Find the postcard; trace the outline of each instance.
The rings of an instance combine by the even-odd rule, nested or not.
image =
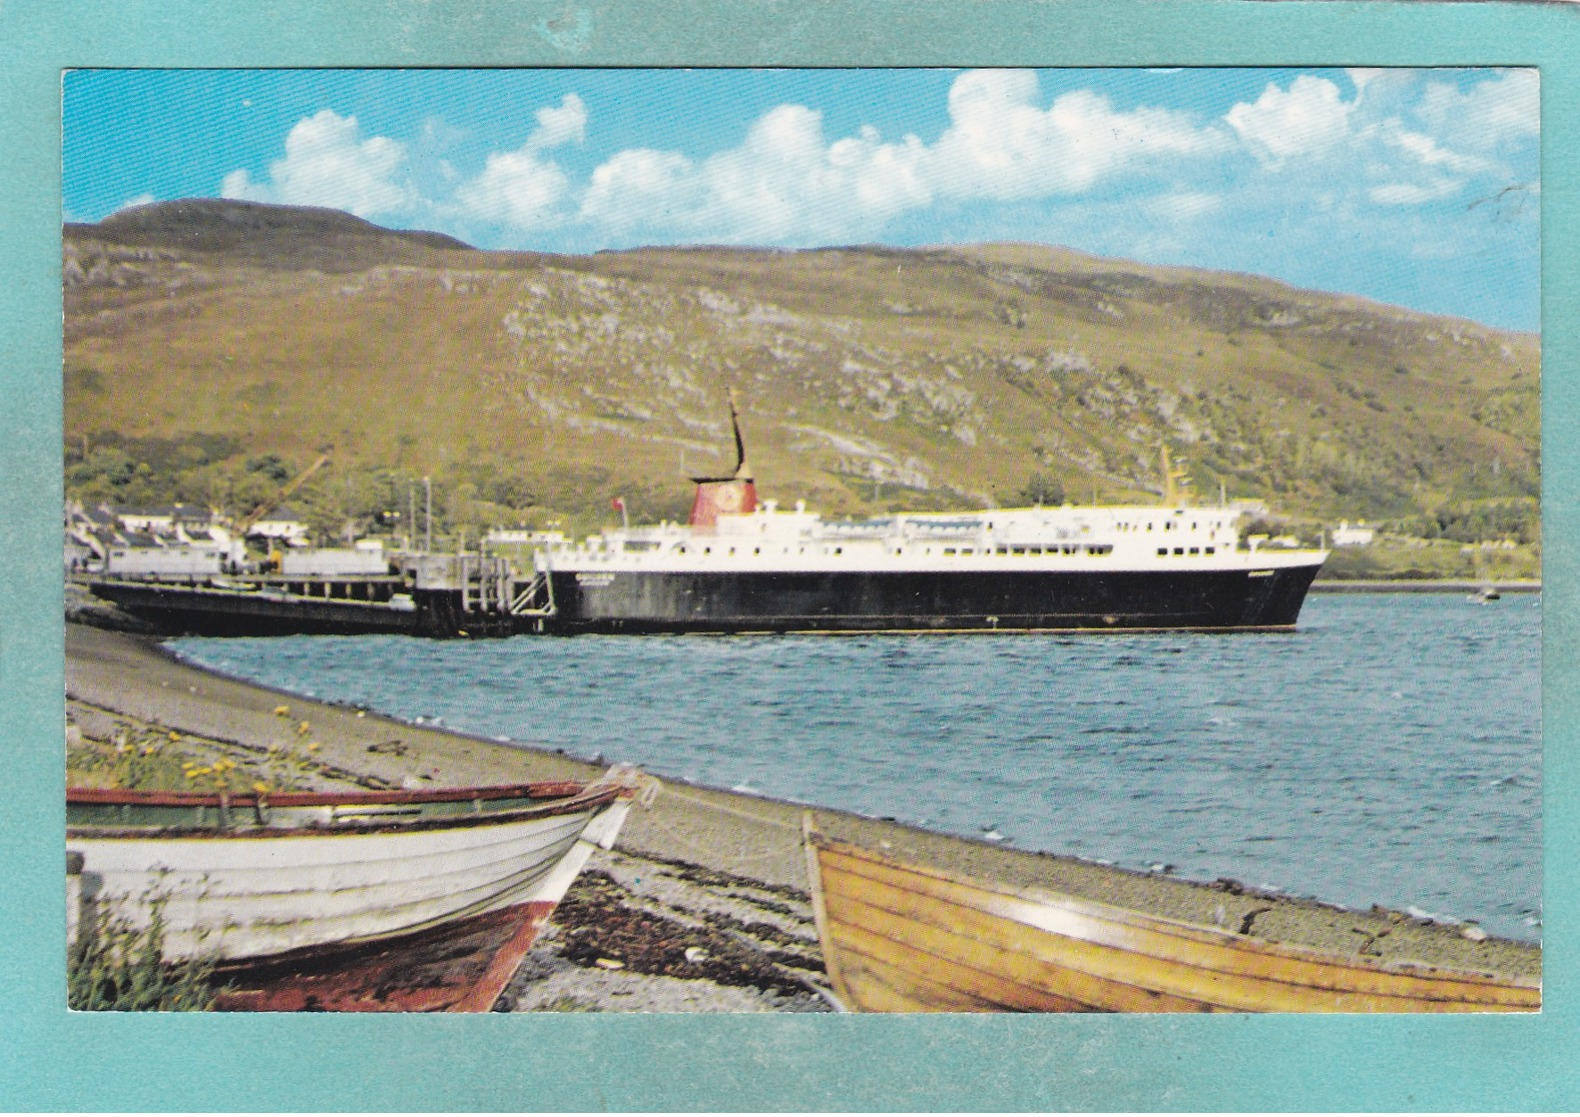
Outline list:
[[[400,18],[228,17],[171,46],[153,15],[115,45],[10,16],[39,46],[15,89],[17,265],[24,282],[7,532],[21,561],[5,650],[20,741],[17,904],[51,913],[19,938],[10,1025],[48,1073],[8,1086],[20,1104],[556,1108],[1542,1107],[1562,1095],[1549,1057],[1565,1042],[1564,879],[1563,718],[1565,383],[1567,264],[1567,24],[1545,8],[1182,5],[1169,11],[1013,4],[900,17],[881,47],[848,48],[877,12],[641,12],[620,4],[469,25],[411,7]],[[304,1071],[245,1082],[196,1071],[250,1050]],[[1405,1017],[1454,1013],[1440,1041]]]

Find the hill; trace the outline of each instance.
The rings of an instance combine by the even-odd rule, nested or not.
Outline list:
[[[310,268],[332,272],[350,271],[373,265],[396,263],[420,264],[443,263],[446,250],[471,251],[467,244],[443,234],[386,230],[342,211],[315,207],[288,207],[215,199],[190,199],[176,202],[145,205],[116,212],[96,225],[67,224],[66,240],[102,238],[107,244],[189,253],[218,254],[256,266],[289,269]]]
[[[574,256],[479,251],[437,234],[393,232],[333,211],[195,200],[143,207],[64,231],[67,482],[78,495],[241,505],[333,445],[336,464],[299,497],[327,524],[407,508],[412,479],[432,476],[440,522],[472,531],[491,523],[599,523],[618,494],[637,518],[683,516],[693,475],[734,465],[725,392],[735,389],[762,492],[832,512],[960,507],[1032,499],[1148,499],[1158,491],[1158,445],[1166,442],[1202,498],[1258,498],[1296,521],[1385,520],[1419,535],[1536,535],[1539,484],[1539,338],[1243,275],[1142,265],[1042,245],[784,250],[657,248]]]

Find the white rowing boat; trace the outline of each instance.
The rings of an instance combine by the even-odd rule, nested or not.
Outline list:
[[[79,789],[68,791],[68,849],[82,909],[140,928],[159,918],[166,960],[201,958],[219,962],[222,975],[266,1001],[269,982],[250,982],[246,974],[273,974],[273,980],[316,974],[323,978],[314,1007],[330,1007],[326,999],[379,1008],[343,977],[376,953],[420,948],[430,951],[446,938],[488,931],[484,970],[498,971],[518,960],[595,848],[612,846],[633,799],[656,791],[656,781],[618,768],[595,784],[549,783],[411,792],[230,795]],[[480,992],[458,970],[431,983],[471,1001],[494,1000]],[[420,996],[393,1007],[455,1007]],[[259,1003],[227,1007],[282,1007]]]

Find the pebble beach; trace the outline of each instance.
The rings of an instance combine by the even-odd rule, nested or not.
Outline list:
[[[495,1011],[805,1012],[831,1010],[812,914],[801,835],[806,806],[667,780],[652,808],[632,811],[614,850],[592,861],[499,1001]],[[314,747],[303,781],[320,788],[446,787],[556,779],[590,780],[603,772],[593,763],[517,742],[507,744],[400,721],[365,710],[287,695],[183,663],[149,637],[69,622],[66,627],[67,741],[107,742],[127,733],[159,733],[179,742],[186,754],[255,769],[308,725]],[[1541,947],[1487,936],[1473,925],[1443,923],[1388,909],[1352,910],[1310,899],[1260,891],[1230,879],[1201,883],[936,834],[884,820],[814,809],[813,826],[827,834],[912,860],[1015,886],[1047,889],[1204,924],[1247,930],[1262,938],[1377,958],[1532,977],[1540,974]]]

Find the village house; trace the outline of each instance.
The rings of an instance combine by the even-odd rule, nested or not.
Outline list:
[[[1348,521],[1341,521],[1340,525],[1332,530],[1331,542],[1334,547],[1361,546],[1372,544],[1375,536],[1374,529],[1366,526],[1363,520],[1354,525],[1349,524]]]
[[[248,538],[259,537],[291,547],[304,547],[309,545],[309,527],[294,510],[281,506],[253,523],[247,531]]]

